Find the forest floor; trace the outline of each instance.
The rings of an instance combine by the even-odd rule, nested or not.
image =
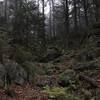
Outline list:
[[[13,84],[9,87],[9,90],[13,91],[17,94],[13,97],[11,97],[6,94],[4,89],[0,89],[0,100],[45,100],[43,99],[47,97],[47,93],[43,93],[40,87],[37,87],[36,85],[28,83],[27,83],[22,86],[17,85]],[[55,70],[52,74],[53,77],[56,77],[54,76],[58,77],[60,73],[61,73],[67,69],[68,69],[69,65],[70,66],[72,59],[67,58],[65,57],[63,61],[64,62],[56,63],[57,68],[58,66],[59,71],[56,70],[56,73]],[[40,76],[42,75],[39,76],[39,75],[35,77],[40,79],[40,77],[45,78],[46,75],[44,75]],[[43,64],[39,64],[41,65]],[[42,66],[38,66],[40,67]]]
[[[42,88],[33,83],[34,84],[30,83],[27,83],[22,86],[17,85],[13,84],[9,87],[9,90],[14,91],[15,95],[16,96],[9,96],[6,94],[4,89],[0,89],[0,100],[49,100],[45,98],[49,97],[48,96],[48,94],[44,92],[43,92]],[[53,81],[57,82],[58,79],[60,74],[64,72],[66,70],[72,69],[73,64],[75,63],[75,59],[73,59],[73,54],[69,55],[64,55],[56,59],[55,61],[51,62],[50,61],[50,65],[52,62],[56,67],[56,69],[52,69],[52,71],[50,75],[48,76],[51,76],[53,80]],[[88,77],[84,77],[84,75],[82,81],[80,81],[80,84],[81,88],[78,88],[80,89],[76,91],[81,92],[79,91],[83,92],[80,90],[84,88],[85,89],[86,89],[93,92],[89,93],[91,95],[95,94],[95,92],[94,92],[100,85],[100,73],[99,73],[100,71],[98,70],[91,72],[93,74],[87,74],[90,72],[87,72],[87,71],[83,73],[87,76],[90,76]],[[46,79],[44,78],[48,75],[37,75],[35,76],[36,80],[40,80],[40,82],[42,82],[42,78],[44,82]],[[43,67],[45,63],[41,64],[41,63],[38,64],[41,65],[37,67]],[[96,84],[97,87],[96,88],[92,87]],[[84,79],[85,78],[88,80],[83,81]],[[89,100],[91,99],[86,99]],[[90,78],[91,77],[93,78]],[[86,82],[87,81],[89,82]]]

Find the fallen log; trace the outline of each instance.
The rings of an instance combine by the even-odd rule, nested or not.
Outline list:
[[[100,88],[100,84],[99,86],[100,83],[100,82],[99,82],[96,80],[85,75],[81,74],[82,75],[79,75],[80,80],[84,80],[90,84],[92,86],[98,88]]]

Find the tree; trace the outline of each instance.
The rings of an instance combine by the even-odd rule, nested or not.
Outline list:
[[[52,2],[53,1],[49,0],[49,8],[50,6],[49,10],[50,8],[49,19],[49,28],[50,26],[49,30],[51,39],[52,37]]]
[[[7,5],[7,0],[5,0],[5,13],[4,11],[5,15],[5,20],[7,23],[7,8],[8,10]]]
[[[66,2],[65,7],[65,23],[66,27],[66,31],[65,35],[66,33],[65,38],[66,38],[65,41],[65,48],[66,46],[69,47],[69,13],[68,0],[65,0],[65,4]]]
[[[45,28],[45,2],[46,1],[42,0],[42,27],[40,36],[41,42],[41,51],[44,52],[46,51],[46,41]]]
[[[88,10],[87,12],[88,8],[88,0],[83,0],[84,11],[85,19],[86,26],[88,26]]]
[[[95,9],[95,13],[96,21],[99,21],[100,19],[100,0],[94,0],[95,6],[96,6]]]
[[[74,10],[74,29],[77,34],[78,29],[77,16],[77,4],[76,0],[73,0]]]

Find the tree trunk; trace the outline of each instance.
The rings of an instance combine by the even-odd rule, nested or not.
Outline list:
[[[69,13],[68,0],[64,1],[66,2],[65,9],[65,23],[66,27],[65,40],[65,47],[67,47],[68,49],[69,45]]]
[[[97,22],[100,21],[100,0],[94,0],[95,6],[96,6],[95,9],[95,17]]]
[[[5,9],[4,13],[5,15],[4,14],[5,18],[5,22],[7,22],[7,0],[5,0]]]
[[[77,20],[77,11],[76,0],[73,0],[74,6],[74,29],[77,34],[78,29]]]
[[[49,17],[49,30],[50,38],[52,38],[52,5],[50,0],[49,1],[50,12]]]
[[[88,5],[87,7],[88,0],[83,0],[84,11],[85,19],[86,26],[88,26],[88,16],[87,13],[88,15],[87,9],[88,11]]]
[[[54,17],[55,7],[54,2],[55,4],[55,0],[52,0],[53,13],[53,20],[52,18],[53,24],[52,22],[53,26],[52,28],[53,30],[53,35],[54,39],[56,39],[56,35],[55,28],[55,18]]]
[[[42,22],[42,26],[41,39],[41,51],[43,54],[46,50],[46,41],[45,28],[45,2],[46,1],[42,0],[42,18],[43,18]]]

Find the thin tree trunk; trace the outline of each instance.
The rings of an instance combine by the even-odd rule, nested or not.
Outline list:
[[[50,13],[49,18],[49,30],[50,38],[52,38],[52,5],[50,0],[49,1],[50,12],[49,15]]]
[[[5,13],[4,11],[5,17],[5,22],[7,22],[7,0],[5,0]]]
[[[42,18],[43,16],[42,24],[42,28],[41,41],[41,49],[42,53],[46,51],[46,41],[45,28],[45,9],[44,11],[45,7],[45,2],[46,1],[42,0]]]
[[[77,11],[76,0],[73,0],[74,6],[74,29],[76,33],[78,31],[77,18]]]
[[[53,24],[52,22],[53,26],[53,32],[54,40],[56,38],[55,25],[55,18],[54,17],[55,7],[54,2],[55,4],[55,0],[52,0],[52,5],[53,11],[52,15],[53,13],[53,20],[52,18]]]
[[[88,27],[88,16],[87,13],[88,15],[87,8],[88,10],[87,4],[88,0],[83,0],[84,12],[85,18],[85,22]]]
[[[95,17],[97,22],[100,21],[100,0],[94,0],[95,6],[96,6],[95,9]]]
[[[65,40],[65,47],[67,47],[68,49],[69,45],[69,13],[68,0],[64,1],[66,2],[65,9],[65,23],[66,27]]]

